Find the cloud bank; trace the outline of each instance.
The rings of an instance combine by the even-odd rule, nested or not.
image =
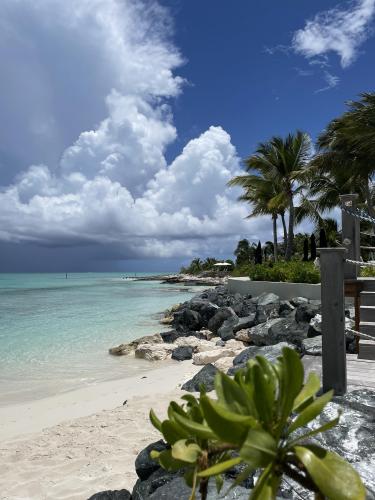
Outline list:
[[[244,221],[248,208],[235,202],[238,192],[226,188],[226,183],[239,169],[239,160],[229,134],[219,126],[213,126],[188,143],[172,163],[166,164],[165,149],[178,137],[169,102],[182,92],[184,81],[174,74],[184,59],[170,41],[172,30],[169,13],[154,1],[114,0],[53,0],[49,1],[4,0],[0,34],[0,53],[8,62],[8,80],[2,83],[2,96],[7,94],[13,107],[9,112],[10,127],[5,137],[6,149],[13,154],[0,155],[1,176],[0,205],[0,241],[12,243],[32,242],[39,245],[55,246],[111,245],[120,257],[129,258],[191,256],[198,253],[227,253],[232,250],[238,236],[245,233],[249,237],[261,237],[270,231],[263,221]],[[31,158],[34,163],[29,167],[23,167]]]

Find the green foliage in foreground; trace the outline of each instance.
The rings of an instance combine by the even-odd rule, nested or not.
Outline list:
[[[320,270],[315,268],[312,262],[295,261],[285,262],[279,262],[275,263],[251,264],[237,268],[236,268],[232,274],[234,276],[249,276],[252,280],[257,281],[293,282],[296,283],[320,283]]]
[[[171,448],[161,452],[153,451],[150,456],[168,471],[183,470],[186,482],[192,489],[190,500],[195,499],[198,487],[202,498],[206,499],[208,482],[211,477],[215,478],[217,490],[221,490],[223,483],[222,473],[238,464],[245,464],[245,469],[237,478],[232,487],[240,483],[256,469],[260,470],[260,476],[249,498],[255,500],[270,500],[275,498],[283,475],[289,476],[307,489],[316,493],[316,497],[340,500],[364,500],[366,496],[365,489],[357,472],[337,454],[309,442],[308,438],[336,426],[339,416],[319,427],[306,429],[306,425],[317,417],[332,397],[332,391],[317,397],[320,386],[318,375],[310,373],[304,385],[304,368],[297,353],[292,349],[284,348],[282,357],[274,364],[259,356],[248,362],[246,369],[238,371],[233,379],[221,372],[216,375],[215,384],[217,399],[212,399],[202,390],[199,400],[190,394],[182,396],[187,404],[180,405],[172,401],[168,409],[168,418],[161,422],[151,409],[150,416],[151,422],[160,431]]]

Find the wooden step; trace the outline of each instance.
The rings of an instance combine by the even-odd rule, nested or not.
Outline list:
[[[370,291],[375,292],[375,279],[373,278],[359,278],[358,282],[359,281],[361,281],[363,284],[363,291]]]
[[[359,344],[359,346],[358,359],[373,360],[375,360],[375,340],[373,341],[365,339],[360,339]]]
[[[371,322],[361,321],[359,327],[359,331],[364,334],[374,336],[374,340],[375,338],[375,322]]]
[[[361,304],[360,309],[360,316],[361,322],[375,322],[375,306],[366,306]]]
[[[360,296],[361,306],[375,306],[375,291],[373,292],[367,291],[363,291],[365,292],[361,292]]]

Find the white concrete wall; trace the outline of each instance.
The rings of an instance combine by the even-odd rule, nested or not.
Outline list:
[[[300,296],[310,299],[321,300],[321,284],[289,283],[261,281],[253,281],[246,277],[239,277],[237,278],[228,278],[228,288],[231,293],[239,293],[244,295],[249,294],[253,296],[257,296],[264,292],[271,292],[276,294],[283,300],[288,300],[295,297]]]

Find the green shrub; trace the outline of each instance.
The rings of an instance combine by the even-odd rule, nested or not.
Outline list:
[[[308,490],[315,492],[317,498],[325,497],[337,500],[364,500],[366,496],[365,489],[357,472],[340,456],[308,441],[311,437],[334,427],[338,422],[339,416],[314,429],[305,427],[318,416],[332,397],[333,391],[317,396],[320,385],[319,377],[314,373],[310,373],[304,385],[304,369],[298,354],[292,349],[284,348],[282,355],[274,365],[261,356],[248,362],[246,369],[238,371],[233,379],[221,372],[217,373],[215,381],[217,399],[212,399],[202,390],[199,399],[190,394],[182,396],[187,404],[180,405],[172,401],[168,409],[168,418],[161,422],[151,409],[150,416],[151,422],[163,434],[164,438],[171,447],[161,452],[152,451],[150,456],[168,471],[183,470],[186,482],[192,489],[190,500],[195,499],[195,493],[198,487],[203,500],[207,497],[207,485],[210,478],[214,476],[219,493],[223,484],[222,473],[238,464],[245,464],[244,472],[239,475],[233,485],[239,484],[256,469],[262,472],[249,498],[268,500],[275,499],[283,475],[289,476]]]
[[[361,268],[360,272],[360,276],[363,277],[375,277],[375,267],[363,267],[365,268]]]
[[[251,280],[258,281],[292,282],[297,283],[320,283],[320,270],[315,268],[313,262],[291,261],[289,262],[284,262],[256,264],[249,264],[236,269],[233,271],[232,276],[249,276]]]

